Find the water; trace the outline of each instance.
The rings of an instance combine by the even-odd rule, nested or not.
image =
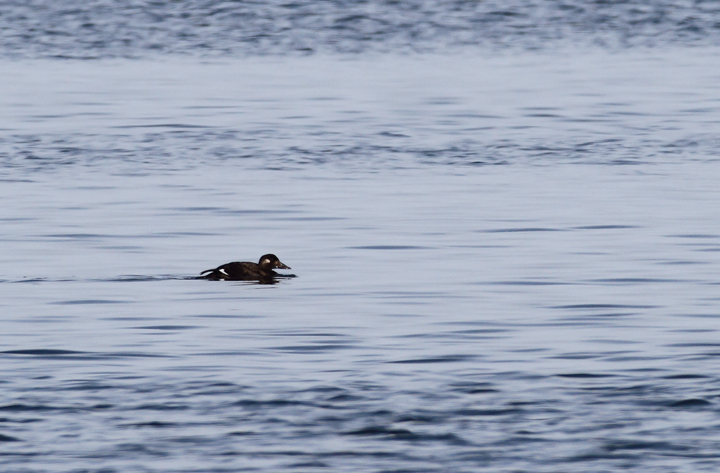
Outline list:
[[[716,14],[710,2],[631,4],[492,3],[217,3],[89,4],[83,8],[39,1],[31,8],[6,2],[0,9],[2,56],[0,86],[0,175],[2,270],[0,274],[0,465],[7,472],[470,471],[594,472],[619,471],[685,472],[716,471],[720,465],[720,381],[717,374],[720,237],[718,118],[720,99]],[[192,279],[201,271],[234,260],[254,260],[268,252],[276,253],[297,277],[272,285]]]
[[[53,57],[91,59],[114,57],[141,57],[163,53],[199,56],[302,55],[319,52],[346,53],[386,52],[390,53],[425,52],[469,47],[474,50],[541,49],[569,44],[596,45],[612,49],[618,48],[677,45],[719,45],[718,17],[720,9],[714,1],[663,0],[618,2],[605,0],[576,2],[519,0],[493,1],[444,0],[366,1],[328,0],[321,2],[302,0],[288,2],[275,0],[244,2],[216,0],[198,0],[191,2],[156,0],[152,2],[88,0],[81,7],[71,2],[40,0],[31,1],[7,0],[0,5],[0,43],[5,55],[13,57]]]

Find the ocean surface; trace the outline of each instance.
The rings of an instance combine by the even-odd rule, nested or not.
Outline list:
[[[0,471],[12,473],[229,472],[715,472],[720,470],[720,4],[716,2],[413,1],[85,2],[41,1],[0,3]],[[292,268],[276,285],[196,279],[201,271],[232,261],[254,261],[271,252]]]

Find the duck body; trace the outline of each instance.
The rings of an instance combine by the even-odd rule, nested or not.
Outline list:
[[[273,282],[274,278],[281,275],[272,269],[292,269],[280,261],[274,254],[266,254],[261,257],[258,263],[248,262],[233,262],[222,265],[216,268],[203,271],[200,276],[201,278],[213,280],[250,281],[259,281],[262,283],[269,283]]]

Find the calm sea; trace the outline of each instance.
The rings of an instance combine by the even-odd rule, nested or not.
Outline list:
[[[407,1],[79,2],[41,0],[0,3],[0,471],[13,473],[228,472],[715,472],[720,470],[720,5],[716,2]],[[276,253],[295,276],[271,285],[193,279],[202,271],[232,261],[256,261],[263,253]]]

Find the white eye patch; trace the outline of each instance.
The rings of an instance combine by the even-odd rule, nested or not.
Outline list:
[[[221,268],[220,270],[219,268],[219,272],[227,276],[228,274],[225,270]]]

